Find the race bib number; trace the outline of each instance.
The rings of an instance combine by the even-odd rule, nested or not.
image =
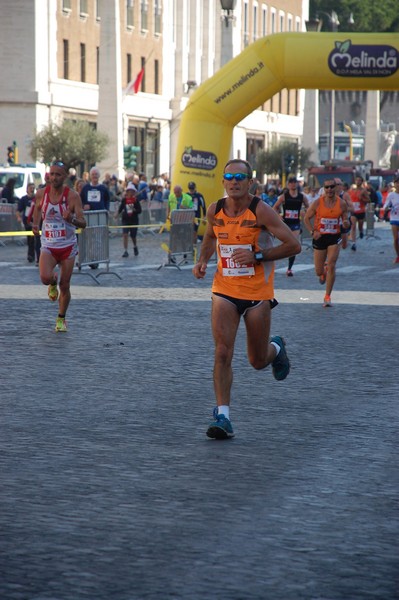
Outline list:
[[[98,190],[90,190],[87,192],[87,196],[88,202],[93,203],[99,203],[101,200],[101,192]]]
[[[354,212],[357,213],[361,212],[361,206],[360,202],[356,202],[356,201],[351,204],[353,204]]]
[[[299,210],[289,209],[285,211],[285,218],[288,219],[298,219],[299,214]]]
[[[338,219],[335,219],[321,218],[320,225],[320,231],[323,233],[327,233],[334,234],[338,232]]]
[[[66,239],[66,232],[65,223],[45,223],[45,236],[46,240],[50,243],[55,243],[59,241],[62,241]]]
[[[254,265],[244,265],[240,263],[239,267],[232,257],[233,251],[238,248],[252,251],[252,247],[250,244],[242,245],[229,245],[221,244],[219,247],[220,255],[222,266],[222,275],[230,277],[231,276],[253,276],[255,273]]]

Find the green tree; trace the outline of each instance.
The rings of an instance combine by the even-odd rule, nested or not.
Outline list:
[[[109,138],[106,134],[99,132],[90,125],[87,121],[81,120],[74,121],[70,120],[66,120],[59,124],[51,123],[34,136],[31,142],[31,153],[33,158],[48,164],[54,160],[61,159],[65,164],[67,169],[78,166],[83,162],[92,165],[104,159],[107,155],[107,148],[109,144]]]
[[[344,32],[392,32],[399,31],[399,21],[398,0],[310,0],[309,9],[309,14],[313,19],[318,14],[319,18],[323,20],[322,31],[331,31],[331,26],[328,17],[332,11],[336,11],[339,21],[338,30]],[[351,13],[353,18],[354,24],[348,23]]]
[[[270,147],[270,150],[262,150],[257,153],[255,162],[255,166],[257,177],[261,179],[265,175],[279,174],[281,176],[286,169],[289,162],[289,170],[294,173],[301,172],[314,164],[309,160],[312,153],[311,149],[301,147],[295,142],[285,141]],[[292,163],[289,159],[289,156],[293,158]]]

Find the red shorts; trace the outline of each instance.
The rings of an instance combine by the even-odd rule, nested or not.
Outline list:
[[[73,244],[67,247],[59,248],[42,248],[42,252],[45,252],[51,254],[58,264],[65,260],[67,260],[76,256],[78,252],[77,244]]]

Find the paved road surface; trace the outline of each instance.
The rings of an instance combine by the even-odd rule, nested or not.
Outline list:
[[[285,278],[286,261],[277,264],[276,287],[280,305],[273,312],[272,333],[286,337],[293,370],[285,382],[275,382],[270,371],[256,372],[247,364],[244,329],[240,328],[234,360],[232,419],[237,434],[233,441],[219,442],[206,439],[205,432],[214,405],[211,374],[213,347],[209,321],[212,266],[206,281],[196,282],[188,268],[155,268],[163,263],[162,236],[140,235],[140,255],[123,260],[121,238],[111,239],[111,269],[122,275],[122,281],[111,275],[100,277],[101,287],[85,275],[74,275],[67,335],[53,333],[57,307],[47,301],[45,287],[38,282],[37,267],[26,264],[26,248],[10,243],[0,250],[1,427],[0,442],[0,600],[369,600],[394,600],[399,597],[398,496],[398,379],[399,265],[392,265],[393,252],[389,226],[377,223],[375,237],[359,241],[357,252],[341,252],[332,309],[322,309],[323,290],[312,272],[312,251],[305,247],[295,263],[293,279]]]

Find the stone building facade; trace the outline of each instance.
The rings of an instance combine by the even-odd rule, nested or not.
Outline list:
[[[172,171],[180,118],[192,90],[217,72],[223,62],[222,43],[227,21],[219,0],[3,0],[0,27],[2,85],[0,89],[0,136],[5,161],[7,147],[13,140],[17,140],[20,162],[31,162],[30,142],[34,133],[49,123],[67,119],[85,119],[97,126],[105,124],[111,136],[121,128],[102,167],[123,175],[123,144],[140,146],[137,169],[150,176]],[[237,125],[233,134],[232,156],[241,155],[253,160],[257,150],[283,139],[299,140],[302,134],[304,90],[282,90]],[[260,37],[283,31],[304,31],[308,12],[308,0],[279,0],[273,3],[250,0],[238,0],[227,26],[231,28],[231,57],[235,56]],[[104,38],[105,16],[118,19],[117,31],[111,29],[108,38]],[[126,88],[144,70],[139,93],[126,93]],[[103,118],[100,111],[113,113],[112,119]],[[113,66],[104,74],[104,66],[107,62]],[[114,103],[111,90],[118,87]]]

